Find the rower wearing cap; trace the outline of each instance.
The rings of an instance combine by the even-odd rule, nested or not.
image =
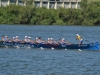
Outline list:
[[[9,36],[5,36],[5,41],[7,42],[11,42],[11,40],[7,37]]]
[[[26,35],[24,41],[27,42],[28,42],[28,37]]]
[[[64,44],[69,45],[71,44],[67,41],[65,41],[65,38],[60,38],[58,43],[60,44]]]
[[[50,42],[51,44],[55,44],[54,40],[52,39],[54,38],[50,38]]]
[[[61,39],[61,44],[65,44],[65,39],[63,39],[65,38]]]
[[[31,37],[29,35],[28,39],[28,42],[31,42]]]
[[[79,44],[82,44],[83,40],[81,36],[78,34],[76,34],[76,40],[79,40],[80,41]]]
[[[51,41],[49,37],[48,40],[48,44],[51,44]]]
[[[10,42],[9,38],[7,37],[9,36],[4,36],[3,34],[2,39],[2,41],[6,42]]]
[[[2,35],[2,41],[5,41],[5,37],[6,36]]]
[[[36,43],[38,43],[38,37],[36,37]]]
[[[38,43],[43,43],[44,42],[41,38],[40,36],[38,39]]]
[[[28,43],[34,43],[34,41],[30,39],[32,38],[29,36],[28,39]]]
[[[57,42],[55,42],[53,38],[48,38],[48,43],[51,44],[57,44]]]
[[[42,37],[38,37],[37,39],[36,37],[36,43],[40,43],[38,44],[43,43],[45,42],[40,38]]]
[[[16,42],[16,40],[14,36],[12,40],[14,42]]]
[[[18,36],[15,37],[15,42],[20,42],[20,41]]]

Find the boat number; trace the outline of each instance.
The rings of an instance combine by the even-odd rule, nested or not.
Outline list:
[[[66,47],[66,45],[61,45],[61,47]]]
[[[14,44],[11,43],[7,43],[3,42],[3,44],[9,46]]]

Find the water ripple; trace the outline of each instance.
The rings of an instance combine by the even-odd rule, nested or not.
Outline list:
[[[6,48],[0,48],[0,75],[100,75],[100,51],[81,51],[81,52],[77,50],[60,50],[42,49],[44,50],[36,49],[24,49]],[[0,28],[0,36],[4,34],[5,35],[9,35],[7,36],[12,37],[18,35],[22,40],[25,35],[31,35],[32,37],[32,39],[34,39],[39,36],[43,37],[42,38],[47,40],[48,37],[51,37],[57,40],[61,37],[63,37],[67,39],[69,41],[73,43],[77,43],[76,39],[75,38],[75,34],[78,33],[82,35],[84,39],[89,39],[91,43],[93,41],[97,41],[100,39],[99,36],[100,36],[99,34],[100,28],[95,26],[94,27],[80,26],[15,26],[17,25],[13,26],[14,25],[9,26],[5,25],[1,25]]]

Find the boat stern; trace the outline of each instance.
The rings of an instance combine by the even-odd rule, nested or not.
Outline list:
[[[87,49],[90,50],[100,50],[100,46],[98,42],[94,42],[96,43],[91,43],[89,48]]]

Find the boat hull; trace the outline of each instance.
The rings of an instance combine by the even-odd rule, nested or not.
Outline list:
[[[98,42],[86,44],[68,44],[70,45],[64,44],[42,44],[34,43],[36,44],[32,43],[26,43],[12,42],[0,42],[0,47],[20,47],[18,48],[23,47],[37,48],[47,48],[60,49],[75,49],[88,50],[100,50],[100,48]]]

